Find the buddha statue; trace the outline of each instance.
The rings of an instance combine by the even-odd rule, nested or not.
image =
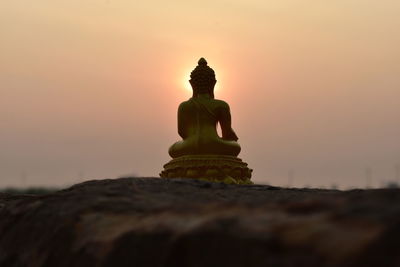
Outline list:
[[[231,117],[229,105],[225,102],[221,100],[214,99],[214,88],[216,83],[215,74],[212,68],[208,67],[206,59],[202,58],[198,61],[198,65],[191,73],[189,81],[193,90],[193,96],[188,100],[181,103],[178,109],[178,134],[181,136],[182,140],[175,143],[169,148],[169,154],[173,159],[164,165],[164,169],[159,175],[164,178],[192,178],[219,182],[241,184],[251,184],[250,178],[252,170],[247,167],[247,164],[237,157],[241,150],[240,146],[237,142],[238,138],[231,126]],[[220,137],[217,132],[217,127],[220,124],[222,136]]]
[[[183,140],[177,142],[170,147],[169,153],[172,158],[175,158],[186,155],[222,155],[237,156],[241,150],[240,145],[236,142],[238,138],[231,127],[231,117],[229,105],[225,102],[221,100],[214,99],[214,88],[216,83],[215,74],[212,68],[207,65],[207,61],[203,58],[198,61],[198,65],[192,72],[190,76],[190,83],[193,89],[193,97],[179,105],[178,112],[178,132]],[[218,136],[216,127],[218,123],[221,125],[222,138]]]

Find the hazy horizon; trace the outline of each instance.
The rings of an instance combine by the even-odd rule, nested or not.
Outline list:
[[[199,58],[204,56],[215,71],[217,80],[216,98],[226,100],[231,106],[233,125],[242,147],[241,157],[253,170],[253,182],[277,185],[328,187],[335,184],[342,188],[371,186],[377,187],[396,178],[395,166],[400,164],[400,35],[397,31],[400,27],[400,2],[392,0],[373,1],[345,0],[326,2],[286,0],[260,1],[151,1],[136,3],[124,0],[86,0],[34,1],[19,0],[0,3],[0,123],[0,186],[41,185],[55,186],[70,184],[89,179],[113,178],[134,174],[141,176],[157,176],[169,158],[167,151],[169,146],[179,139],[176,124],[176,111],[179,103],[191,97],[187,81]]]

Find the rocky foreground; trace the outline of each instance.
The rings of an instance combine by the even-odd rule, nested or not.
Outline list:
[[[121,178],[123,179],[89,181],[55,193],[40,196],[0,194],[0,266],[46,266],[50,267],[69,266],[199,267],[214,266],[244,267],[261,266],[400,266],[400,190],[394,189],[345,191],[305,189],[288,189],[258,185],[226,185],[193,180],[146,178]]]

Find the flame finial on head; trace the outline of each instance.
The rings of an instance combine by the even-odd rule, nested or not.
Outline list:
[[[207,66],[207,60],[206,62],[205,58],[201,57],[198,62],[198,65],[203,66]]]

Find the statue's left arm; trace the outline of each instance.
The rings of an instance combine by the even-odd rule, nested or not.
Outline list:
[[[227,140],[236,141],[238,140],[238,138],[231,126],[231,117],[229,105],[226,102],[222,110],[221,111],[221,115],[220,122],[222,133],[222,138]]]

